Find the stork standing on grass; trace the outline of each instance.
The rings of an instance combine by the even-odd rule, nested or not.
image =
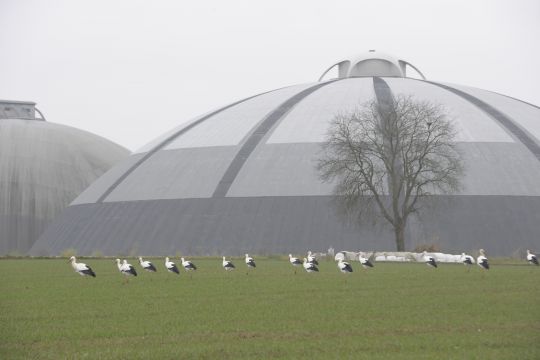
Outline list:
[[[343,259],[339,259],[339,260],[337,265],[340,271],[345,274],[352,273],[353,271],[353,270],[351,266],[348,262],[344,262]]]
[[[461,262],[467,267],[467,271],[471,270],[470,269],[470,265],[474,264],[474,260],[473,257],[464,253],[462,253],[461,258]]]
[[[186,259],[182,257],[181,260],[182,265],[186,271],[193,271],[197,270],[197,268],[191,261],[185,260]]]
[[[480,254],[477,258],[477,265],[481,267],[481,268],[485,270],[489,270],[490,267],[488,261],[487,256],[486,258],[484,249],[480,249],[479,252]]]
[[[298,258],[292,256],[292,254],[289,254],[289,262],[293,265],[295,269],[294,273],[296,276],[296,267],[301,266],[303,264],[301,260]]]
[[[312,264],[319,265],[318,261],[317,260],[315,255],[313,255],[311,251],[308,251],[307,260],[308,262]]]
[[[474,261],[473,257],[464,253],[462,253],[461,258],[462,263],[467,266],[467,265],[471,265],[474,264],[475,261]]]
[[[248,271],[246,271],[246,275],[250,274],[249,273],[249,269],[254,268],[256,268],[256,264],[253,259],[253,258],[248,255],[250,254],[245,254],[245,261]]]
[[[87,265],[84,263],[77,263],[76,260],[75,256],[71,256],[68,262],[71,262],[71,266],[73,267],[74,271],[78,273],[82,276],[87,276],[96,277],[96,275],[92,269]]]
[[[122,264],[120,261],[120,259],[116,259],[117,266],[119,271],[125,276],[126,284],[128,281],[128,277],[131,276],[137,276],[137,272],[131,264],[127,263],[127,260],[124,259]]]
[[[139,257],[139,262],[142,268],[147,271],[150,272],[157,272],[157,270],[155,266],[149,261],[143,261],[142,257]]]
[[[427,253],[425,250],[423,253],[423,260],[426,264],[428,266],[433,268],[437,268],[437,263],[434,257],[427,255]]]
[[[226,258],[224,255],[223,258],[222,264],[223,268],[227,271],[231,271],[235,269],[235,268],[234,264],[230,261],[226,260]]]
[[[198,269],[197,268],[191,261],[189,261],[185,260],[182,256],[181,260],[183,268],[184,266],[185,271],[190,272],[190,279],[192,276],[192,272]]]
[[[303,265],[304,269],[309,273],[315,272],[319,272],[319,271],[318,267],[314,264],[308,262],[306,258],[304,258]]]
[[[180,273],[175,263],[170,261],[169,257],[166,257],[165,260],[165,266],[169,272],[175,273],[175,274],[179,275]]]
[[[539,264],[538,259],[535,255],[530,252],[530,250],[527,250],[527,260],[529,264],[538,266]]]
[[[123,259],[123,261],[122,265],[123,269],[122,271],[127,272],[131,275],[133,276],[137,276],[137,273],[135,269],[132,265],[128,263],[126,259]]]
[[[374,265],[368,260],[370,259],[363,257],[360,253],[359,256],[359,261],[364,269],[367,269],[369,267],[374,267]]]

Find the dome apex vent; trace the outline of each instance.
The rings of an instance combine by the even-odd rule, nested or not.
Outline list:
[[[371,77],[375,76],[388,77],[406,77],[407,66],[413,68],[425,81],[425,76],[413,65],[406,61],[384,53],[372,49],[367,52],[355,57],[342,60],[332,65],[323,73],[319,79],[320,82],[333,68],[337,67],[338,73],[338,78],[363,77]]]

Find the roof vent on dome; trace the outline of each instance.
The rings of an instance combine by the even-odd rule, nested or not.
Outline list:
[[[40,120],[45,121],[45,118],[41,112],[35,107],[36,103],[27,101],[0,100],[0,119],[12,119],[35,120]],[[36,118],[36,112],[39,114],[40,118]]]
[[[369,50],[368,52],[352,58],[343,60],[336,63],[329,67],[322,75],[319,79],[320,82],[333,68],[337,67],[338,73],[338,78],[363,77],[371,77],[375,76],[390,77],[407,77],[406,75],[407,65],[413,69],[419,74],[422,79],[426,77],[413,65],[406,61],[384,53],[378,52],[375,50]]]

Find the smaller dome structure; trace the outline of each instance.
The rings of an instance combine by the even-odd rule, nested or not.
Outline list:
[[[347,59],[342,60],[332,65],[323,73],[319,79],[320,82],[334,67],[338,67],[338,78],[363,77],[371,77],[375,76],[386,77],[406,77],[407,66],[413,68],[425,81],[425,76],[414,66],[405,60],[399,59],[394,56],[374,50],[370,50],[360,55]]]
[[[129,155],[128,150],[108,140],[90,133],[67,126],[51,123],[46,121],[33,102],[11,101],[0,100],[0,254],[25,254],[53,219],[94,180],[119,161]],[[37,111],[41,118],[34,117]]]

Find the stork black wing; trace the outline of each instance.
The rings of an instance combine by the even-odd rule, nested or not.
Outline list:
[[[366,266],[370,267],[374,267],[374,266],[369,260],[365,260],[367,261],[363,264]]]
[[[90,267],[87,267],[87,269],[81,271],[81,273],[82,273],[89,276],[96,277],[96,275]]]
[[[137,273],[134,267],[132,266],[130,266],[128,272],[132,274],[133,276],[137,276]]]

